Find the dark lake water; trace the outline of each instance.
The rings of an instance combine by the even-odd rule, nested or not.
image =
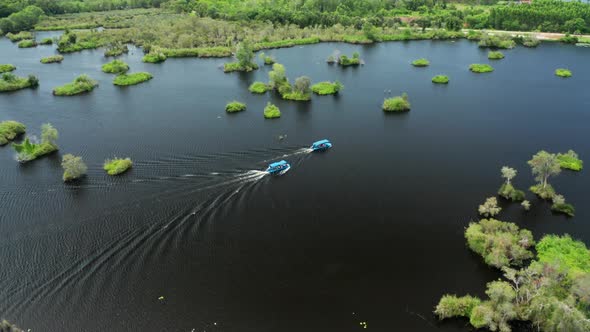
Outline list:
[[[467,71],[470,63],[488,63],[486,52],[470,41],[389,43],[364,46],[331,43],[268,51],[284,64],[291,80],[308,74],[314,82],[339,79],[346,87],[339,96],[313,96],[311,103],[284,102],[272,94],[251,95],[246,88],[256,80],[267,81],[269,66],[248,74],[224,74],[219,68],[227,59],[170,59],[162,64],[144,64],[137,48],[121,58],[135,71],[150,71],[155,79],[137,86],[120,88],[110,84],[113,76],[99,71],[105,60],[102,49],[67,55],[61,64],[42,65],[39,58],[56,53],[52,45],[20,50],[6,39],[0,39],[0,63],[15,63],[18,75],[36,74],[40,79],[40,88],[0,95],[0,120],[16,120],[27,124],[29,134],[38,135],[40,125],[49,121],[60,131],[59,153],[21,166],[8,145],[0,149],[0,315],[34,331],[289,331],[358,331],[363,321],[371,331],[468,331],[468,321],[438,322],[431,312],[443,293],[483,295],[485,283],[500,276],[465,247],[464,227],[477,217],[476,206],[495,193],[502,181],[499,170],[505,164],[519,169],[515,183],[524,190],[534,182],[526,161],[541,148],[557,153],[572,148],[590,163],[590,74],[589,49],[553,44],[505,51],[506,59],[493,63],[494,73],[477,75]],[[564,172],[553,180],[554,187],[578,208],[575,219],[550,214],[549,205],[526,193],[534,206],[528,214],[517,204],[507,204],[498,219],[512,221],[532,230],[536,240],[548,233],[569,234],[590,244],[590,178],[586,169],[580,173]],[[101,83],[91,94],[73,97],[53,97],[50,90],[85,72]],[[89,166],[88,177],[73,185],[62,184],[61,154],[80,154]],[[380,108],[384,97],[408,92],[413,110],[405,114],[384,114]],[[358,50],[367,65],[344,69],[324,63],[335,48],[348,55]],[[103,160],[115,156],[133,158],[135,168],[120,177],[108,177],[102,169]],[[282,177],[265,176],[260,172],[270,162],[284,159],[292,163],[292,170]],[[329,138],[335,146],[325,153],[310,154],[303,151],[314,139]],[[265,120],[261,112],[268,101],[278,104],[283,116],[277,120]],[[226,102],[236,99],[247,103],[248,111],[229,115],[223,110]],[[436,73],[450,76],[449,86],[433,85],[430,80]],[[558,67],[570,68],[575,76],[562,80],[552,73]],[[429,68],[414,68],[408,63],[423,56],[432,61]],[[38,38],[58,34],[42,32]]]

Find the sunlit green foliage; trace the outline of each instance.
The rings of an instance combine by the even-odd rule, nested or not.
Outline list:
[[[41,143],[36,143],[32,142],[28,136],[21,144],[13,143],[11,144],[17,154],[17,160],[22,163],[30,161],[42,156],[58,150],[56,142],[59,136],[58,131],[50,124],[49,123],[41,125]]]
[[[65,58],[61,55],[53,55],[55,56],[50,56],[41,58],[40,62],[44,64],[55,63],[59,63],[63,61],[64,59]]]
[[[338,63],[339,65],[344,67],[349,66],[355,66],[361,64],[361,62],[360,55],[356,52],[354,52],[352,58],[347,57],[346,55],[341,55],[338,59]]]
[[[123,54],[125,54],[129,52],[128,46],[120,42],[114,42],[107,46],[106,51],[105,49],[104,56],[106,57],[110,57],[119,56]]]
[[[566,78],[572,76],[572,72],[571,71],[567,69],[560,68],[555,70],[555,75]]]
[[[225,108],[226,112],[230,113],[243,111],[246,110],[246,104],[236,101],[232,101],[227,104]]]
[[[425,58],[421,58],[421,59],[414,60],[412,63],[413,66],[420,67],[424,67],[429,66],[430,62],[426,59]]]
[[[268,91],[270,88],[268,85],[262,82],[254,82],[248,87],[249,91],[253,93],[262,94]]]
[[[83,161],[81,157],[70,154],[67,154],[63,156],[61,165],[64,171],[62,178],[64,182],[75,180],[80,178],[86,174],[87,170],[87,166]]]
[[[52,45],[53,43],[53,39],[51,38],[44,38],[38,43],[41,45]]]
[[[310,78],[306,76],[302,76],[297,78],[290,91],[286,92],[282,92],[280,91],[283,98],[288,100],[307,101],[311,99],[311,90],[310,88],[311,82]]]
[[[109,175],[118,175],[125,172],[132,167],[132,160],[129,158],[121,159],[123,158],[115,158],[113,159],[107,159],[104,164],[103,168],[107,173]]]
[[[18,47],[21,48],[30,48],[38,46],[36,45],[38,44],[34,41],[36,40],[26,39],[28,40],[23,40],[18,43]]]
[[[264,109],[264,117],[268,119],[277,118],[281,117],[281,113],[278,107],[268,102],[265,108]]]
[[[557,158],[559,162],[562,169],[567,169],[577,171],[581,171],[583,167],[583,162],[573,150],[569,150],[568,152],[564,154],[560,153],[557,154]]]
[[[486,73],[494,71],[494,68],[491,66],[487,64],[471,64],[469,67],[470,70],[475,73]]]
[[[458,297],[455,295],[444,295],[439,302],[435,310],[435,314],[441,319],[456,317],[465,317],[470,318],[473,308],[477,306],[481,303],[481,300],[476,297],[468,296]]]
[[[142,59],[143,62],[150,63],[159,63],[165,61],[167,58],[167,56],[162,53],[157,53],[153,52],[155,53],[150,53],[145,55]]]
[[[390,112],[402,112],[409,111],[411,107],[408,97],[409,96],[405,93],[404,93],[400,96],[385,99],[382,106],[383,111]]]
[[[512,179],[516,176],[517,172],[515,169],[505,166],[501,170],[501,176],[506,180],[499,189],[498,194],[506,199],[509,199],[513,201],[523,201],[525,198],[525,193],[522,191],[515,188],[511,182]]]
[[[149,80],[153,78],[153,77],[150,73],[146,72],[138,72],[134,73],[126,74],[121,74],[116,76],[113,81],[113,84],[119,86],[124,86],[135,85]]]
[[[226,63],[224,66],[224,72],[241,71],[245,71],[247,72],[258,69],[258,65],[252,61],[254,60],[253,46],[251,42],[246,39],[237,45],[236,52],[236,56],[237,62],[231,63]]]
[[[569,216],[569,217],[573,217],[575,214],[575,210],[574,206],[568,203],[567,204],[563,195],[554,195],[552,198],[553,203],[551,207],[551,210],[555,212],[565,214]]]
[[[499,51],[492,51],[488,52],[488,59],[495,60],[503,59],[505,57],[503,53]]]
[[[15,34],[10,32],[9,31],[6,35],[7,38],[13,42],[16,42],[28,39],[33,39],[34,37],[31,31],[22,31],[20,32]],[[1,26],[0,28],[1,30]]]
[[[311,88],[312,92],[313,92],[319,95],[325,95],[338,94],[340,90],[342,90],[344,86],[338,81],[331,82],[327,81],[323,81],[325,82],[321,82],[314,84]]]
[[[437,75],[433,77],[432,80],[433,83],[442,84],[448,84],[449,80],[448,76],[444,75]]]
[[[566,234],[562,236],[554,235],[546,235],[537,243],[536,247],[538,259],[540,262],[551,263],[556,263],[561,266],[567,268],[570,277],[574,278],[583,273],[590,273],[590,252],[583,242],[577,241],[571,238],[571,236]]]
[[[510,35],[506,34],[495,34],[497,35],[484,34],[478,43],[479,47],[486,48],[486,47],[493,48],[510,49],[516,46],[515,42]]]
[[[264,52],[262,52],[259,54],[259,58],[263,61],[265,65],[271,65],[275,63],[276,61],[274,57],[266,55]]]
[[[114,60],[110,62],[103,65],[102,66],[102,71],[106,73],[110,73],[119,74],[127,72],[129,68],[128,64],[121,60]]]
[[[73,82],[65,84],[59,87],[53,88],[53,95],[60,96],[70,96],[88,92],[92,91],[98,85],[97,81],[93,80],[87,75],[79,75]]]
[[[24,124],[14,121],[2,121],[0,124],[0,146],[6,144],[14,139],[19,135],[25,133],[26,128]]]
[[[486,199],[486,200],[483,204],[479,205],[478,210],[479,214],[485,217],[492,217],[498,215],[501,211],[501,207],[498,206],[498,203],[496,197],[490,197]]]
[[[16,70],[16,66],[15,66],[11,64],[0,64],[0,74],[3,73],[10,72]]]
[[[0,92],[5,92],[14,91],[26,88],[35,88],[39,86],[39,81],[37,77],[33,75],[30,75],[26,78],[17,76],[11,73],[4,73],[0,78]]]
[[[531,187],[531,191],[545,199],[551,199],[555,194],[554,190],[548,183],[549,177],[559,174],[561,170],[560,165],[560,161],[558,160],[556,155],[542,150],[535,154],[532,159],[528,161],[529,166],[531,166],[531,169],[536,181],[538,181],[537,185]]]
[[[530,247],[534,245],[534,241],[531,232],[524,229],[520,229],[513,223],[504,222],[493,219],[483,219],[476,223],[471,222],[465,232],[465,235],[469,248],[483,257],[486,264],[499,268],[512,265],[519,266],[525,261],[533,257]]]
[[[32,29],[39,20],[44,13],[42,9],[36,6],[31,5],[23,8],[18,11],[12,12],[8,17],[0,18],[0,31],[7,33],[12,33]],[[0,4],[0,9],[3,7],[4,1],[3,4]],[[28,2],[21,2],[25,4]]]

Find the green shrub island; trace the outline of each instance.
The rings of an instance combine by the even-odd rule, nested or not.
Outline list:
[[[571,71],[567,69],[560,68],[555,70],[555,75],[560,77],[567,78],[572,76],[572,72]]]
[[[143,62],[148,63],[159,63],[164,62],[167,58],[168,57],[164,54],[160,52],[156,53],[157,52],[152,52],[154,53],[149,53],[145,55],[142,59]]]
[[[259,54],[259,58],[263,61],[265,65],[271,65],[275,63],[276,61],[276,59],[275,58],[271,56],[267,56],[264,52],[262,52]]]
[[[101,66],[102,71],[106,73],[121,74],[126,72],[130,69],[129,68],[128,64],[121,60],[113,60],[110,62],[105,64]]]
[[[257,82],[259,81],[252,83],[248,88],[250,92],[258,94],[263,94],[270,90],[270,87],[266,84],[262,82]]]
[[[432,80],[433,83],[442,84],[448,84],[449,80],[448,76],[444,75],[437,75],[433,77]]]
[[[282,85],[283,89],[279,89],[279,93],[281,94],[282,98],[288,100],[305,101],[309,101],[311,98],[311,81],[309,77],[305,76],[297,77],[292,87],[289,84],[290,90],[286,89],[287,85]]]
[[[15,66],[11,64],[0,64],[0,74],[10,72],[16,70],[16,66]]]
[[[505,180],[505,181],[500,188],[497,194],[504,198],[515,202],[519,201],[523,201],[525,198],[525,194],[523,191],[515,189],[511,181],[517,175],[517,171],[515,169],[505,166],[501,168],[501,175]]]
[[[33,75],[30,75],[26,78],[17,76],[11,73],[4,73],[0,78],[0,92],[7,92],[14,91],[27,88],[35,88],[39,86],[39,81],[37,77]]]
[[[482,302],[479,298],[470,296],[457,297],[456,295],[447,295],[449,294],[443,296],[438,304],[435,309],[435,314],[441,319],[456,317],[464,317],[469,318],[474,308]]]
[[[13,42],[16,42],[29,39],[33,39],[34,37],[31,31],[22,31],[20,32],[15,34],[10,32],[5,35],[7,38]]]
[[[411,106],[408,99],[408,94],[404,93],[400,96],[385,99],[382,106],[383,111],[390,112],[402,112],[409,111]]]
[[[103,168],[107,173],[109,175],[118,175],[125,172],[132,167],[132,160],[129,158],[122,159],[118,158],[113,158],[115,159],[107,159],[104,164]]]
[[[590,273],[590,252],[584,243],[571,238],[568,234],[562,236],[554,235],[546,235],[535,246],[539,262],[548,263],[557,263],[557,265],[567,269],[569,278],[575,279],[580,276]]]
[[[249,72],[258,69],[258,65],[253,61],[254,59],[253,46],[250,42],[245,40],[238,44],[235,55],[237,62],[229,63],[224,64],[224,72],[229,72],[240,71]]]
[[[63,158],[61,164],[64,171],[62,178],[64,182],[66,182],[78,179],[82,177],[86,174],[87,170],[87,166],[83,161],[81,157],[70,154],[63,155]]]
[[[338,81],[331,82],[327,81],[323,81],[325,82],[320,82],[315,84],[311,87],[311,91],[319,95],[333,95],[338,94],[340,90],[342,90],[344,86]]]
[[[552,198],[553,203],[551,207],[551,210],[555,212],[565,214],[570,217],[574,217],[575,213],[575,209],[573,205],[566,203],[564,196],[562,195],[555,194]]]
[[[13,140],[18,136],[25,133],[26,129],[25,125],[21,123],[14,121],[2,121],[0,124],[0,146],[4,145]]]
[[[113,84],[119,86],[124,86],[135,85],[149,80],[153,78],[153,77],[150,73],[146,72],[136,72],[138,73],[122,74],[121,74],[115,77],[113,81]]]
[[[555,196],[555,192],[552,186],[548,182],[549,178],[559,174],[561,170],[561,166],[560,162],[557,158],[557,155],[544,151],[540,151],[534,155],[532,159],[527,161],[538,184],[531,187],[530,190],[541,198],[549,200]]]
[[[505,57],[503,53],[499,51],[492,51],[488,52],[488,59],[495,60],[503,59]]]
[[[475,73],[486,73],[494,71],[494,68],[491,66],[487,64],[471,64],[469,67],[470,70]]]
[[[93,80],[87,75],[80,75],[72,82],[53,89],[53,95],[58,96],[70,96],[88,92],[92,91],[98,85],[97,81]]]
[[[236,101],[232,101],[227,104],[225,108],[226,112],[231,113],[238,112],[246,110],[246,104]]]
[[[567,169],[577,171],[581,171],[583,167],[583,162],[578,156],[576,152],[572,150],[570,150],[566,153],[562,154],[563,153],[558,153],[557,156],[557,160],[559,161],[561,169]]]
[[[268,102],[265,108],[264,109],[264,117],[267,119],[279,118],[281,115],[281,113],[278,107]]]
[[[113,57],[128,53],[129,51],[128,47],[125,44],[116,42],[118,43],[113,43],[108,46],[104,53],[105,58],[106,57]]]
[[[414,60],[412,63],[413,66],[418,67],[424,67],[429,66],[430,62],[426,59],[425,58],[421,58],[421,59]]]
[[[24,40],[18,43],[18,47],[21,48],[29,48],[36,47],[37,45],[37,44],[34,40],[28,39],[26,40]]]
[[[356,66],[361,64],[361,61],[359,53],[355,52],[352,57],[352,58],[347,57],[346,55],[342,55],[338,57],[338,61],[337,61],[339,65],[344,67],[349,66]]]
[[[21,144],[13,143],[11,144],[17,154],[17,160],[22,163],[30,161],[42,156],[58,150],[56,142],[59,136],[58,132],[50,123],[41,125],[41,142],[39,143],[32,142],[32,141],[28,136]]]
[[[41,45],[52,45],[53,43],[53,39],[51,38],[46,38],[42,39],[39,43]]]
[[[486,264],[497,268],[522,265],[524,262],[533,257],[533,253],[530,249],[534,244],[532,233],[528,230],[519,228],[516,224],[501,221],[494,219],[483,219],[476,223],[471,222],[465,232],[468,247],[473,251],[482,256]]]
[[[40,62],[44,64],[55,63],[61,63],[64,59],[65,58],[61,55],[53,55],[55,56],[50,56],[41,58]]]

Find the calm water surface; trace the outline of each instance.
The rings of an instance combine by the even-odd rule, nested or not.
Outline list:
[[[20,166],[10,146],[0,147],[0,315],[34,331],[358,331],[364,321],[372,331],[468,331],[467,321],[438,322],[431,312],[443,292],[483,295],[485,283],[500,276],[465,247],[463,228],[476,217],[476,207],[502,184],[498,169],[505,164],[519,169],[516,184],[525,190],[533,181],[526,161],[541,148],[556,152],[574,149],[588,160],[590,153],[589,49],[547,43],[536,49],[518,48],[506,51],[506,59],[493,63],[494,73],[477,75],[466,70],[470,63],[488,63],[487,52],[469,41],[386,43],[370,46],[326,44],[267,51],[284,64],[291,79],[308,74],[314,82],[339,79],[346,87],[339,96],[313,97],[311,103],[284,102],[272,94],[252,95],[246,89],[255,80],[267,80],[269,66],[249,74],[224,74],[219,68],[227,59],[170,59],[162,64],[143,64],[138,48],[121,58],[135,71],[150,71],[155,79],[137,86],[122,88],[111,85],[112,75],[99,71],[105,60],[102,49],[66,55],[62,64],[41,65],[39,58],[56,53],[53,45],[21,50],[5,39],[0,39],[0,63],[15,63],[18,75],[37,74],[41,83],[40,88],[0,95],[0,120],[13,119],[27,124],[29,134],[38,135],[41,123],[51,122],[60,132],[60,153]],[[590,244],[588,172],[564,172],[552,182],[578,210],[575,219],[550,214],[549,205],[528,194],[534,208],[527,214],[516,204],[506,206],[500,217],[532,230],[537,240],[546,233],[569,234]],[[85,72],[101,83],[90,95],[54,98],[50,90]],[[89,167],[88,176],[77,184],[63,185],[60,158],[65,153],[81,154]],[[408,114],[388,115],[379,110],[384,97],[408,92],[413,108]],[[367,65],[345,69],[325,64],[325,58],[337,49],[349,55],[358,50]],[[120,177],[108,177],[101,168],[104,159],[115,156],[133,158],[135,168]],[[284,177],[275,178],[261,174],[267,163],[284,158],[294,166]],[[335,148],[325,153],[310,154],[303,151],[314,139],[331,138]],[[268,101],[278,104],[283,114],[279,120],[264,120],[261,112]],[[229,115],[224,112],[226,102],[236,99],[247,103],[248,111]],[[555,77],[553,71],[560,66],[572,69],[574,76],[568,80]],[[449,86],[433,85],[429,80],[436,74],[450,75]],[[432,62],[429,68],[413,68],[408,62],[424,56]],[[59,34],[40,33],[38,38]]]

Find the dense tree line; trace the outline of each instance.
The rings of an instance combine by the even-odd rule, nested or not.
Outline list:
[[[6,17],[14,13],[18,12],[31,5],[38,7],[43,10],[46,14],[51,15],[68,13],[72,13],[115,10],[121,9],[140,8],[147,8],[158,7],[167,0],[2,0],[0,3],[0,17]]]

